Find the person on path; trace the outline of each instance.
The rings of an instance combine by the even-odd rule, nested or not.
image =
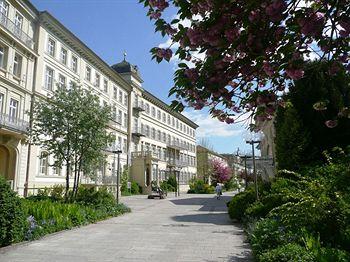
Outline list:
[[[220,183],[216,183],[218,184],[216,185],[215,190],[217,195],[217,199],[221,199],[220,198],[222,194],[222,187]]]

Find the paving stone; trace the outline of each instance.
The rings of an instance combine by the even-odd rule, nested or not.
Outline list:
[[[226,205],[232,195],[225,194],[221,200],[217,200],[213,195],[188,195],[184,194],[177,198],[171,197],[164,200],[150,200],[143,196],[123,197],[122,202],[131,207],[132,213],[76,229],[59,233],[45,237],[39,240],[0,250],[0,262],[22,262],[55,261],[60,262],[99,261],[103,262],[116,261],[164,261],[168,262],[177,261],[185,262],[206,261],[252,261],[250,248],[246,241],[243,229],[231,222],[227,214]]]

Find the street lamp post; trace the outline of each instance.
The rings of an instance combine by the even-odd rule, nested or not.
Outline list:
[[[107,149],[104,151],[115,154],[114,155],[113,160],[113,176],[116,176],[117,178],[117,193],[116,200],[118,205],[119,203],[119,189],[120,171],[120,155],[122,152],[122,150],[113,148],[114,149],[110,150]],[[116,172],[116,153],[117,155],[117,171],[117,175]]]
[[[254,180],[256,196],[256,199],[259,200],[258,187],[257,180],[257,176],[255,158],[255,144],[260,144],[263,137],[263,133],[262,132],[259,132],[255,133],[250,133],[250,138],[248,139],[246,139],[246,143],[249,144],[251,144],[252,148],[252,152],[253,168]]]

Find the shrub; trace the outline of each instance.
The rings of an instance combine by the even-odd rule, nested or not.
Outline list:
[[[251,187],[246,190],[235,195],[229,203],[228,206],[229,215],[231,219],[237,219],[238,221],[242,221],[246,210],[249,206],[250,205],[255,202],[256,198],[254,189]]]
[[[95,187],[92,187],[80,186],[78,190],[77,194],[73,200],[75,202],[84,205],[88,206],[92,206],[96,208],[99,208],[109,210],[113,208],[116,204],[116,202],[115,198],[112,194],[107,191],[107,188],[103,187],[98,189],[97,191]]]
[[[311,253],[301,246],[293,243],[288,243],[290,244],[283,245],[275,249],[269,250],[258,257],[258,261],[263,262],[277,262],[275,261],[282,262],[308,262],[308,261],[312,262],[316,262],[316,260],[312,253]]]
[[[174,192],[175,190],[175,188],[170,184],[169,184],[167,180],[165,180],[160,183],[160,188],[165,192]]]
[[[27,217],[28,225],[29,226],[24,239],[30,240],[35,239],[43,235],[78,226],[83,225],[110,217],[118,215],[122,213],[129,212],[130,210],[122,204],[111,207],[107,209],[99,207],[87,206],[75,203],[71,203],[53,202],[49,200],[41,201],[32,201],[27,199],[23,199],[23,209]]]
[[[141,194],[142,192],[142,188],[137,182],[133,181],[131,183],[131,194]]]
[[[255,254],[259,255],[265,251],[276,248],[280,245],[288,244],[288,243],[297,241],[301,242],[300,232],[295,233],[290,231],[282,224],[276,219],[271,218],[267,218],[259,221],[253,226],[253,230],[249,237],[250,242],[253,250]]]
[[[203,182],[205,181],[202,180],[194,179],[190,182],[189,187],[190,185],[190,190],[188,190],[188,193],[206,194],[211,194],[215,192],[215,188],[214,187],[209,185]]]
[[[23,214],[20,198],[16,194],[10,187],[6,181],[4,177],[0,176],[0,238],[0,246],[4,246],[12,243],[17,242],[23,239],[26,226],[24,212]]]
[[[238,185],[239,181],[234,179],[233,177],[231,178],[227,181],[224,183],[224,187],[226,191],[233,190],[234,190],[238,189]]]
[[[171,186],[171,188],[173,188],[175,192],[177,189],[177,182],[175,176],[170,176],[167,181],[167,184]]]

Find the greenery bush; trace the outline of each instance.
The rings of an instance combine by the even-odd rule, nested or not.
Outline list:
[[[255,192],[253,187],[249,187],[248,189],[235,195],[229,203],[228,205],[228,209],[229,215],[231,219],[236,219],[239,221],[243,221],[245,212],[249,206],[255,202],[256,198]]]
[[[49,200],[37,201],[32,201],[27,199],[23,199],[23,210],[26,215],[28,224],[28,229],[25,234],[25,239],[30,240],[35,239],[44,235],[66,229],[91,223],[130,211],[127,207],[122,204],[117,205],[115,204],[111,207],[106,208],[89,205],[85,205],[74,203],[53,202]]]
[[[303,247],[297,244],[292,243],[288,243],[290,244],[283,245],[271,250],[269,250],[265,252],[258,257],[258,261],[263,262],[316,262],[315,258],[312,253],[308,251]]]
[[[24,212],[23,212],[20,198],[11,189],[4,177],[0,176],[0,247],[19,241],[23,239],[26,226],[26,218]]]
[[[212,194],[215,192],[215,188],[212,186],[208,184],[207,184],[202,180],[197,179],[193,179],[192,181],[191,179],[190,185],[189,183],[190,188],[188,191],[188,193],[205,194]]]
[[[169,187],[173,189],[173,191],[176,191],[178,186],[177,184],[177,180],[176,180],[175,176],[170,176],[167,181],[167,184],[171,186]]]

